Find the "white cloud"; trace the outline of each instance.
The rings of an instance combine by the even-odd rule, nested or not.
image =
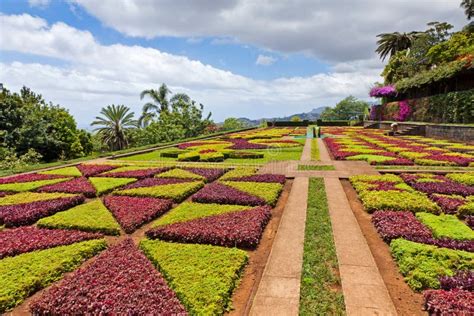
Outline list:
[[[212,111],[216,120],[231,116],[263,117],[285,115],[306,110],[323,105],[331,105],[350,94],[363,98],[367,98],[367,92],[371,84],[378,79],[379,69],[369,67],[365,64],[349,63],[345,67],[349,67],[351,71],[341,71],[340,67],[333,72],[306,77],[281,78],[273,80],[256,80],[214,67],[186,57],[173,55],[151,48],[118,44],[110,45],[102,45],[87,31],[79,30],[60,22],[50,25],[45,20],[25,14],[21,15],[0,15],[0,23],[3,33],[0,37],[0,47],[16,52],[33,54],[50,57],[66,61],[65,66],[16,62],[0,64],[0,80],[8,89],[17,90],[25,85],[42,94],[48,100],[67,106],[83,126],[90,122],[103,106],[113,103],[130,105],[136,113],[140,111],[143,102],[139,100],[139,93],[144,89],[156,87],[163,82],[167,83],[173,92],[184,92],[205,105],[205,109]]]
[[[434,1],[420,0],[366,0],[362,1],[346,0],[278,0],[232,0],[224,1],[204,0],[200,1],[176,0],[70,0],[79,4],[105,24],[127,35],[150,38],[158,36],[205,37],[223,37],[226,42],[233,38],[238,42],[247,43],[275,51],[288,53],[297,52],[308,53],[327,61],[347,62],[356,59],[365,59],[372,58],[377,34],[384,32],[422,30],[426,28],[426,23],[432,21],[445,21],[455,24],[459,29],[467,22],[457,0],[438,0]]]
[[[29,5],[32,7],[40,7],[44,8],[48,6],[50,4],[51,0],[28,0]]]
[[[274,64],[277,60],[277,58],[270,56],[259,54],[256,61],[256,65],[268,66]]]

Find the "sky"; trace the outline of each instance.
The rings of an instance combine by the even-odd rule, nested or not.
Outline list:
[[[139,116],[144,100],[140,100],[139,93],[145,89],[156,89],[165,82],[173,93],[187,93],[192,99],[204,104],[206,112],[212,112],[212,118],[218,122],[228,117],[241,117],[256,118],[285,116],[323,106],[333,106],[340,100],[350,95],[369,101],[368,92],[373,83],[381,80],[380,74],[384,66],[375,53],[376,35],[384,32],[424,30],[429,21],[447,21],[459,29],[468,23],[456,0],[192,0],[0,0],[0,81],[8,90],[17,91],[24,85],[43,95],[46,100],[66,107],[75,117],[80,127],[86,128],[104,106],[111,104],[126,104]]]

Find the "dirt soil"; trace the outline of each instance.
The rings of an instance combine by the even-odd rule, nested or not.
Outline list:
[[[391,298],[399,315],[428,315],[423,310],[423,295],[415,292],[404,282],[404,279],[391,255],[389,247],[379,236],[371,221],[371,215],[365,212],[356,192],[352,187],[348,180],[341,180],[344,189],[352,209],[377,265],[377,266],[389,292]]]
[[[293,180],[287,180],[281,195],[276,206],[272,211],[272,217],[264,232],[261,240],[257,249],[253,251],[248,251],[249,260],[248,264],[243,273],[240,283],[235,291],[233,295],[232,304],[233,310],[227,313],[227,315],[248,315],[265,267],[271,250],[276,233],[278,229],[282,214],[290,192]]]

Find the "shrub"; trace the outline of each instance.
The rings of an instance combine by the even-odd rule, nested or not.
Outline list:
[[[186,179],[201,180],[205,180],[205,177],[201,175],[185,170],[176,168],[169,171],[156,175],[157,178],[171,178]]]
[[[446,177],[454,181],[471,186],[474,186],[474,173],[470,172],[471,173],[455,173],[447,174]]]
[[[101,195],[109,192],[117,188],[135,181],[137,180],[133,178],[117,178],[95,177],[90,177],[89,180],[95,188],[97,192],[97,195]]]
[[[69,210],[61,212],[49,217],[43,218],[37,222],[38,227],[50,228],[71,229],[75,229],[93,232],[101,232],[110,235],[120,235],[120,227],[108,210],[102,203],[100,199],[96,199],[91,202],[77,206]]]
[[[229,158],[236,159],[259,159],[264,158],[264,153],[253,152],[235,151],[228,154]]]
[[[439,276],[453,275],[455,270],[470,270],[474,269],[474,253],[443,248],[439,248],[435,246],[422,244],[401,239],[396,239],[391,242],[390,246],[393,256],[399,265],[400,271],[404,276],[408,284],[413,290],[417,291],[428,288],[439,288],[440,284],[438,278]]]
[[[130,234],[143,224],[153,219],[169,210],[172,206],[172,201],[152,198],[131,197],[123,196],[106,196],[103,200],[105,206],[111,211],[126,233]]]
[[[448,195],[436,194],[432,194],[431,193],[430,198],[439,205],[444,213],[449,214],[456,214],[458,210],[458,208],[466,203],[463,197],[458,195]]]
[[[384,241],[389,242],[393,239],[400,238],[411,239],[411,237],[424,237],[428,238],[432,237],[431,231],[424,226],[411,212],[389,211],[376,211],[373,215],[371,219],[377,231]]]
[[[58,212],[65,210],[81,203],[85,200],[82,195],[75,195],[75,196],[60,198],[49,200],[43,200],[15,205],[0,206],[0,223],[3,223],[7,227],[11,227],[31,224],[43,217],[49,216]]]
[[[225,158],[223,153],[215,152],[212,152],[208,153],[200,153],[200,157],[199,161],[206,162],[220,162],[224,161]]]
[[[368,154],[359,154],[361,155],[357,155],[351,156],[346,158],[346,160],[364,160],[368,162],[370,164],[382,163],[388,161],[397,159],[394,157],[382,156],[378,155]]]
[[[72,197],[77,195],[72,194],[60,193],[45,193],[25,192],[15,194],[7,195],[3,196],[5,197],[0,198],[0,206],[3,206],[19,204],[26,204],[28,203],[42,201],[56,199],[64,197]]]
[[[101,238],[101,234],[76,231],[57,230],[43,229],[32,226],[28,227],[16,228],[4,231],[0,231],[0,259],[9,256],[14,256],[23,253],[50,248],[58,246],[67,245],[86,240]]]
[[[191,314],[202,315],[210,315],[223,314],[229,307],[233,290],[237,284],[241,273],[248,260],[247,252],[234,248],[228,248],[205,245],[169,243],[156,240],[141,240],[140,247],[145,254],[165,277],[169,285],[177,294],[180,300]]]
[[[135,178],[140,179],[154,176],[155,174],[171,169],[169,168],[154,168],[135,166],[125,166],[117,169],[106,172],[99,175],[101,177],[129,178]]]
[[[88,177],[92,176],[117,168],[117,166],[101,164],[102,165],[86,164],[81,164],[76,166],[82,174],[84,177]]]
[[[396,175],[392,174],[385,174],[383,175],[361,175],[351,176],[350,179],[351,183],[354,182],[373,182],[377,181],[381,182],[402,183],[403,183],[403,179],[400,177]]]
[[[108,314],[125,315],[144,314],[162,314],[185,315],[186,311],[179,301],[176,295],[168,286],[163,278],[143,254],[136,248],[131,239],[127,239],[121,243],[110,248],[102,253],[89,265],[77,271],[49,289],[39,298],[30,305],[31,312],[36,315],[48,315],[85,314],[91,315]]]
[[[18,183],[29,182],[44,180],[50,180],[52,179],[63,178],[63,176],[55,175],[49,175],[34,173],[32,174],[22,174],[4,178],[0,178],[0,184]]]
[[[96,193],[95,189],[89,181],[84,177],[79,177],[68,181],[62,182],[55,184],[45,186],[38,189],[38,192],[54,192],[73,193],[78,194],[76,193],[81,193],[88,197],[95,197]]]
[[[438,216],[436,215],[421,212],[416,214],[416,217],[424,224],[431,229],[434,237],[439,238],[449,238],[457,240],[474,240],[474,231],[472,230],[453,215],[448,215],[442,214]]]
[[[74,166],[70,166],[72,167],[66,167],[50,170],[46,171],[38,172],[39,174],[50,175],[58,175],[72,177],[78,177],[82,176],[82,174],[78,168]]]
[[[280,194],[283,188],[283,186],[279,183],[252,182],[242,182],[230,181],[226,181],[222,183],[236,189],[250,194],[262,198],[268,204],[274,206],[277,202]]]
[[[187,198],[190,195],[194,193],[204,186],[204,183],[201,181],[194,181],[192,182],[187,182],[171,184],[148,187],[145,187],[130,189],[123,190],[115,192],[115,194],[120,195],[151,197],[170,199],[174,200],[176,202],[180,202]]]
[[[451,195],[458,195],[465,196],[474,195],[474,187],[472,187],[449,180],[443,181],[427,181],[417,181],[409,182],[410,185],[417,190],[429,194],[434,194],[432,193]]]
[[[55,179],[43,180],[28,182],[14,183],[0,184],[0,190],[5,191],[18,192],[22,192],[34,190],[41,187],[69,180],[70,178],[57,178]]]
[[[377,210],[407,211],[418,212],[439,213],[440,209],[438,205],[428,199],[425,195],[416,192],[394,191],[368,191],[363,193],[360,197],[366,211],[371,213]]]
[[[456,289],[451,291],[439,290],[429,290],[424,292],[425,305],[424,308],[430,315],[470,315],[474,313],[474,306],[472,303],[474,300],[474,293],[469,291]]]
[[[474,215],[474,201],[469,201],[471,202],[468,202],[458,208],[458,214],[461,218],[466,216],[470,216]]]
[[[160,157],[169,158],[178,158],[179,155],[183,153],[183,151],[181,150],[171,150],[167,151],[164,151],[160,153]]]
[[[188,243],[192,243],[209,244],[219,246],[236,247],[250,249],[256,248],[262,235],[263,231],[271,216],[271,208],[267,205],[249,210],[228,213],[196,219],[181,223],[177,223],[152,229],[146,233],[149,238],[157,238],[165,240]]]
[[[188,152],[180,154],[179,153],[177,160],[180,161],[198,161],[200,158],[200,154],[196,152]]]
[[[253,206],[263,205],[267,202],[261,198],[231,187],[223,184],[214,182],[205,186],[202,190],[195,194],[192,198],[193,202],[207,203],[230,204],[237,204]]]
[[[439,278],[440,284],[441,289],[446,290],[457,289],[461,289],[470,291],[474,291],[474,271],[469,271],[465,270],[463,271],[457,271],[456,275],[450,276],[443,276]]]
[[[61,246],[45,250],[31,252],[12,257],[5,258],[0,261],[0,272],[2,283],[0,290],[0,312],[4,312],[13,307],[19,304],[29,295],[61,278],[64,273],[74,270],[77,267],[84,261],[106,248],[106,244],[105,240],[91,240],[65,246]]]

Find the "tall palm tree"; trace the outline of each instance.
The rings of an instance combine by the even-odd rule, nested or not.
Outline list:
[[[377,42],[378,47],[377,47],[376,51],[380,56],[383,61],[388,55],[390,57],[396,53],[396,52],[405,50],[410,48],[416,38],[420,36],[423,32],[417,32],[403,33],[396,32],[392,33],[383,33],[376,36],[380,39]]]
[[[149,96],[152,100],[152,102],[148,102],[143,106],[142,110],[142,114],[139,120],[140,125],[146,125],[158,114],[165,111],[169,111],[169,102],[168,97],[171,92],[167,86],[167,85],[163,83],[158,90],[152,89],[145,90],[141,92],[140,97],[141,101],[145,96]]]
[[[460,7],[463,8],[468,20],[471,20],[474,16],[474,0],[462,0]]]
[[[120,150],[124,148],[129,144],[126,135],[126,131],[137,127],[137,121],[133,117],[135,112],[129,112],[131,109],[123,105],[108,105],[107,107],[103,108],[100,113],[104,116],[97,116],[95,121],[90,124],[93,125],[102,126],[95,129],[102,138],[103,141],[113,150]]]

